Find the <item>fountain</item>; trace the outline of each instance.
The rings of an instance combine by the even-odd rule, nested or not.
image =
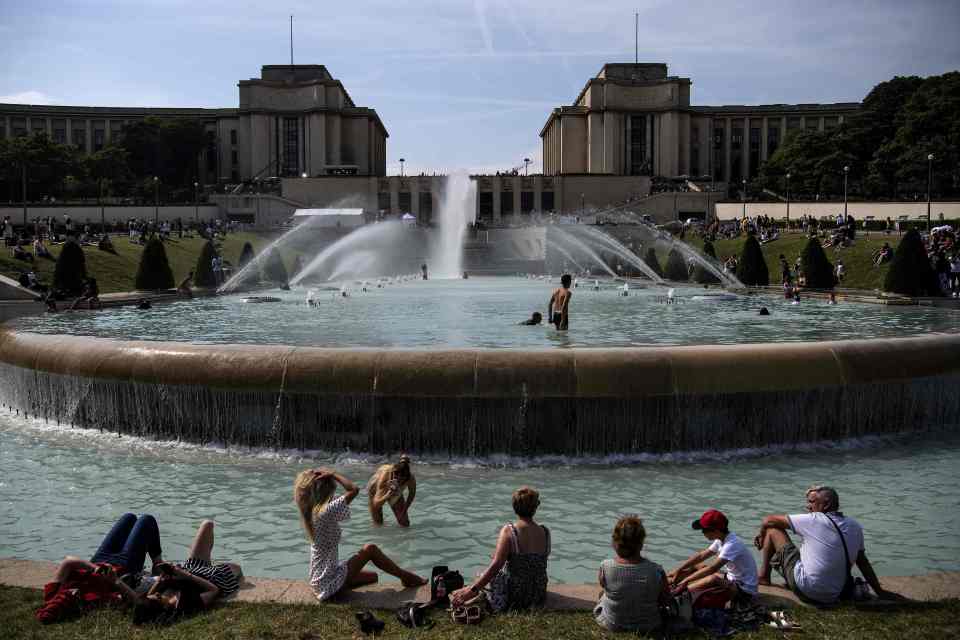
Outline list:
[[[448,176],[441,200],[438,220],[439,232],[439,241],[435,243],[432,255],[431,272],[435,278],[459,278],[463,272],[462,264],[463,244],[468,225],[474,222],[476,206],[476,188],[474,183],[466,172],[457,172]]]

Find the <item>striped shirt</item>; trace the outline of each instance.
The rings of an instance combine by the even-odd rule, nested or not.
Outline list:
[[[177,566],[192,575],[205,579],[215,585],[220,591],[220,597],[226,597],[231,595],[239,589],[239,580],[231,567],[226,564],[213,564],[209,561],[196,558],[190,558]]]

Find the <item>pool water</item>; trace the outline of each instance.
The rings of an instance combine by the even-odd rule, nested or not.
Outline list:
[[[414,460],[418,489],[408,530],[397,527],[387,512],[385,528],[370,525],[363,493],[353,504],[353,518],[345,523],[341,558],[367,542],[375,542],[402,565],[427,573],[434,564],[447,564],[471,576],[488,564],[499,527],[512,519],[510,492],[524,484],[540,490],[542,505],[536,518],[552,530],[553,550],[548,569],[553,582],[594,582],[599,561],[610,556],[610,531],[619,514],[640,513],[648,532],[646,555],[670,569],[707,542],[689,523],[707,508],[720,508],[731,518],[731,530],[749,541],[764,513],[801,513],[805,488],[815,482],[837,486],[844,511],[865,525],[867,553],[880,575],[908,575],[940,570],[960,570],[960,474],[956,474],[960,435],[909,435],[796,448],[595,460]],[[0,421],[0,556],[54,561],[69,553],[89,557],[114,520],[126,511],[155,513],[160,523],[165,557],[183,559],[197,523],[207,517],[217,521],[216,557],[240,562],[249,575],[306,578],[310,553],[292,502],[292,481],[299,469],[324,464],[334,467],[362,486],[380,460],[349,453],[334,455],[228,449],[159,442],[51,425],[3,413]]]
[[[413,280],[378,288],[372,280],[364,293],[359,283],[347,282],[349,297],[339,296],[340,283],[316,292],[318,307],[306,305],[307,290],[258,292],[281,299],[277,303],[245,304],[243,294],[178,302],[143,311],[130,307],[99,313],[63,313],[19,320],[17,327],[30,331],[127,339],[222,344],[230,343],[307,345],[335,347],[490,348],[621,347],[645,345],[722,344],[810,341],[891,337],[960,330],[960,314],[932,307],[902,307],[842,302],[834,307],[819,299],[807,299],[796,305],[780,296],[736,296],[717,288],[676,288],[674,302],[667,304],[667,289],[657,286],[639,290],[635,284],[626,297],[618,295],[620,283],[600,281],[600,291],[593,291],[593,279],[573,289],[569,332],[558,332],[548,325],[533,327],[518,325],[538,310],[546,319],[548,299],[559,281],[501,277],[463,280]],[[757,316],[761,305],[770,309],[771,316]]]

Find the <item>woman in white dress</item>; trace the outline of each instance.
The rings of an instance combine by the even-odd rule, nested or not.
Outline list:
[[[400,568],[374,544],[364,544],[357,553],[341,563],[338,558],[338,549],[341,536],[340,522],[350,518],[349,505],[359,493],[357,486],[340,474],[325,468],[305,470],[297,476],[294,486],[294,501],[298,508],[303,526],[311,545],[310,583],[319,601],[325,601],[342,590],[377,582],[378,573],[362,570],[370,561],[378,568],[400,579],[405,588],[426,584],[426,580],[411,572]],[[344,493],[334,499],[337,484],[343,487]]]

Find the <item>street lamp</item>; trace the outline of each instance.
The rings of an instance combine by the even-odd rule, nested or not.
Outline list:
[[[153,179],[155,190],[155,227],[154,232],[156,232],[158,225],[158,218],[159,196],[159,178],[154,175]]]
[[[98,199],[100,207],[101,215],[101,234],[105,234],[105,219],[103,197],[103,179],[102,177],[98,179]]]
[[[848,180],[849,166],[843,166],[844,180],[844,221],[846,222],[847,217],[848,213]]]
[[[193,184],[195,192],[195,220],[197,225],[199,226],[199,201],[198,190],[199,184],[197,180]],[[181,230],[182,232],[182,225]]]
[[[585,194],[581,192],[581,218],[583,218],[585,214]]]
[[[934,154],[930,153],[927,157],[928,163],[928,174],[927,197],[927,232],[930,233],[931,221],[931,202],[932,180],[932,163],[935,158]]]
[[[403,177],[404,175],[404,164],[405,160],[404,158],[400,158],[399,160],[400,164],[400,176]]]
[[[524,164],[524,170],[525,168],[524,175],[528,175],[528,167],[531,162],[532,161],[528,158],[524,158],[523,160]]]
[[[787,172],[786,175],[786,212],[787,228],[789,231],[789,227],[790,197],[790,183],[791,173]]]
[[[742,179],[742,197],[743,211],[742,216],[745,220],[746,216],[746,195],[747,197],[746,188],[747,183],[746,179]]]

